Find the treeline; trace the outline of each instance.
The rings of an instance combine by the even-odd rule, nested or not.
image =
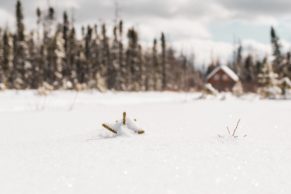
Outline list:
[[[151,48],[143,48],[139,40],[139,34],[133,27],[125,31],[123,25],[122,21],[117,22],[112,29],[113,34],[110,38],[106,24],[89,26],[81,28],[81,37],[77,35],[74,24],[70,20],[66,12],[63,13],[63,19],[61,23],[57,21],[55,10],[52,6],[45,10],[36,9],[36,21],[38,28],[28,33],[25,28],[23,11],[21,1],[17,1],[15,14],[16,20],[16,31],[12,32],[8,29],[0,29],[0,78],[1,88],[16,89],[37,89],[41,88],[58,89],[75,89],[79,90],[86,89],[132,91],[165,90],[190,90],[201,82],[201,74],[194,70],[193,60],[181,54],[177,56],[174,50],[168,46],[164,32],[158,39],[154,39]]]
[[[274,27],[271,27],[270,34],[270,41],[272,49],[272,56],[267,55],[263,58],[256,57],[256,53],[245,53],[243,47],[240,43],[234,52],[234,56],[233,61],[228,64],[234,71],[240,78],[240,83],[242,84],[244,92],[258,92],[258,89],[265,88],[277,87],[277,89],[282,89],[282,93],[284,93],[286,89],[291,89],[291,51],[284,53],[282,50],[282,45]],[[214,62],[209,65],[206,74],[210,72],[218,65],[220,65],[219,62]]]

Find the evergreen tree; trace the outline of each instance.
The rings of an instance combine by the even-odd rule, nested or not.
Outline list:
[[[146,71],[145,63],[144,58],[142,47],[139,43],[138,48],[137,55],[139,68],[138,75],[138,77],[136,77],[137,86],[136,90],[140,91],[144,91],[146,89],[145,87]]]
[[[92,42],[93,28],[92,30],[91,26],[87,26],[87,32],[85,36],[85,43],[84,50],[85,48],[84,55],[85,53],[86,62],[83,67],[84,73],[84,82],[88,84],[89,87],[89,82],[92,77],[92,72],[90,71],[92,67]]]
[[[13,88],[13,80],[14,82],[12,75],[15,70],[13,64],[14,55],[13,50],[14,52],[13,46],[13,42],[12,35],[6,30],[4,31],[3,38],[3,51],[2,49],[3,55],[3,65],[2,65],[5,76],[5,80],[3,80],[3,81],[8,88]]]
[[[104,78],[106,81],[106,88],[111,89],[114,87],[111,84],[110,78],[110,74],[113,70],[113,67],[112,67],[109,42],[109,37],[108,39],[106,26],[104,23],[102,26],[102,30],[101,47],[101,53],[102,51],[101,58],[101,74]]]
[[[128,70],[125,62],[124,55],[123,37],[123,23],[122,19],[119,23],[118,29],[119,35],[119,57],[118,61],[120,68],[120,89],[123,90],[127,90],[127,88],[126,86],[128,82],[127,81],[127,76]]]
[[[5,75],[3,63],[3,57],[4,59],[3,52],[3,44],[2,35],[3,37],[2,33],[2,29],[0,27],[0,85],[1,87],[3,84],[3,88],[4,86],[3,83],[5,83]],[[1,89],[1,88],[0,86],[0,91]]]
[[[23,14],[22,5],[20,1],[18,0],[16,4],[16,30],[17,32],[14,37],[14,65],[15,69],[14,74],[14,87],[17,89],[22,89],[27,87],[26,82],[26,75],[24,75],[30,71],[30,66],[27,61],[27,46],[25,40],[25,29],[23,19]],[[25,68],[27,68],[27,71],[25,71]]]
[[[160,79],[161,81],[160,76],[160,68],[158,60],[157,41],[155,38],[153,42],[152,55],[152,60],[153,66],[152,71],[153,79],[153,83],[154,87],[153,85],[154,90],[160,90],[161,88]]]
[[[161,59],[162,73],[162,88],[164,91],[167,87],[167,70],[166,53],[166,42],[164,33],[162,33],[161,36],[161,51],[162,51],[161,55]]]
[[[67,12],[64,12],[63,15],[63,24],[62,29],[63,27],[62,33],[64,45],[63,46],[65,51],[65,55],[63,69],[63,73],[64,79],[69,80],[71,66],[70,62],[69,49],[68,47],[69,43],[69,25],[69,21],[68,17]]]
[[[17,31],[17,39],[20,43],[21,42],[25,40],[25,37],[24,33],[25,29],[23,21],[24,18],[23,15],[22,5],[20,0],[18,0],[16,4],[16,19],[17,29],[16,27]]]
[[[180,85],[177,86],[179,87],[175,87],[175,90],[187,90],[188,88],[188,78],[189,80],[188,73],[189,75],[188,63],[187,59],[183,54],[183,52],[180,56],[180,69],[179,67],[180,71],[179,74],[178,72],[180,79]]]
[[[42,13],[39,7],[36,9],[37,22],[36,20],[37,27],[36,31],[37,35],[37,40],[39,43],[40,39],[40,31],[39,31],[40,29],[40,25],[42,21]]]
[[[144,85],[146,91],[149,91],[154,89],[153,86],[154,86],[153,79],[153,75],[152,71],[153,69],[152,60],[151,62],[152,58],[152,57],[151,53],[147,52],[146,52],[142,55],[144,55]]]
[[[253,55],[248,55],[245,60],[245,62],[243,72],[243,81],[247,82],[248,83],[253,82],[254,80],[254,70],[253,72],[255,65],[254,60],[252,56]]]
[[[84,68],[86,65],[86,58],[83,45],[79,43],[78,48],[76,62],[76,66],[77,78],[78,82],[76,87],[78,91],[79,90],[85,88],[83,87],[80,88],[80,85],[84,85],[85,87],[85,68]]]
[[[52,6],[44,10],[36,9],[37,25],[37,29],[28,34],[25,33],[24,19],[21,1],[17,0],[15,13],[16,21],[16,31],[12,34],[7,28],[2,34],[0,31],[0,82],[5,84],[7,88],[25,89],[29,88],[38,89],[70,89],[73,85],[75,89],[97,88],[102,91],[106,89],[139,91],[144,90],[159,90],[174,89],[178,90],[187,87],[192,87],[191,81],[194,74],[191,64],[186,56],[179,58],[175,56],[174,51],[168,52],[164,33],[162,33],[159,47],[156,38],[151,49],[143,48],[139,41],[139,36],[137,32],[133,27],[129,29],[127,35],[127,45],[124,45],[123,36],[123,20],[113,28],[113,36],[108,36],[105,24],[102,25],[100,35],[97,31],[97,26],[85,28],[81,28],[82,38],[77,37],[73,22],[69,22],[68,14],[64,11],[62,22],[57,23],[55,10]]]
[[[37,51],[34,39],[34,34],[35,33],[31,32],[28,37],[27,43],[28,49],[28,62],[26,66],[25,73],[26,71],[25,76],[27,81],[26,82],[28,88],[37,89],[39,86],[40,81],[39,78],[39,62],[37,59]]]
[[[240,78],[242,76],[243,66],[243,60],[242,62],[243,58],[242,54],[243,48],[241,44],[240,44],[237,49],[236,56],[235,54],[234,70]]]
[[[208,75],[219,65],[212,59],[210,64],[208,66],[206,71],[206,75]]]
[[[55,17],[55,9],[53,7],[49,7],[46,13],[43,17],[40,17],[41,18],[41,22],[43,25],[43,40],[44,44],[49,44],[50,39],[53,35],[52,29],[53,27],[54,22],[56,18]],[[40,12],[38,13],[38,10],[37,13],[37,14],[42,13]],[[39,15],[41,16],[41,14]]]
[[[77,53],[77,45],[78,47],[76,40],[75,28],[73,27],[69,32],[67,50],[67,64],[70,64],[66,67],[68,67],[67,72],[68,79],[72,84],[74,87],[76,86],[78,82],[77,75],[76,59]]]
[[[56,88],[65,88],[66,86],[64,82],[63,84],[63,73],[65,53],[64,42],[63,36],[61,32],[61,27],[60,25],[55,35],[52,43],[53,51],[53,62],[54,66],[53,71],[54,75],[53,76],[53,86]]]
[[[128,69],[129,67],[129,81],[128,85],[130,88],[130,90],[138,90],[139,88],[139,81],[138,83],[140,76],[140,67],[138,61],[138,35],[134,28],[130,28],[132,29],[129,29],[127,34],[128,42],[128,48],[126,54],[127,60],[126,58]]]
[[[117,28],[118,27],[114,26],[113,31],[113,41],[111,49],[112,64],[112,68],[110,71],[110,77],[108,87],[109,85],[109,89],[112,88],[117,89],[121,87],[116,83],[120,81],[120,75],[119,77],[120,71],[120,69],[118,61],[119,59],[119,46],[118,35]]]
[[[278,72],[280,69],[280,67],[282,63],[283,58],[282,57],[281,48],[281,44],[279,38],[276,33],[274,28],[272,26],[271,29],[271,42],[273,51],[274,61],[273,59],[273,64],[275,72]]]
[[[258,82],[259,82],[261,86],[266,87],[270,87],[275,86],[277,81],[278,75],[274,72],[271,64],[266,61],[265,62],[261,70],[258,75]]]
[[[289,52],[287,52],[286,57],[286,58],[283,70],[281,73],[282,75],[282,77],[289,77],[287,78],[291,79],[291,53]]]
[[[93,36],[92,55],[92,82],[94,82],[95,88],[99,89],[100,90],[104,90],[104,89],[106,86],[105,81],[102,75],[104,75],[103,72],[105,71],[101,70],[104,68],[101,64],[102,53],[101,50],[100,38],[98,34],[98,28],[96,24],[95,23],[93,30]]]
[[[178,62],[175,56],[175,52],[172,48],[168,48],[166,52],[167,52],[166,57],[167,55],[167,62],[169,66],[170,71],[168,71],[167,78],[167,89],[169,89],[173,90],[179,86],[179,85],[182,86],[185,81],[186,78],[184,70],[178,64]]]
[[[63,34],[64,44],[64,48],[67,49],[68,41],[69,26],[69,22],[67,12],[64,12],[63,15]]]

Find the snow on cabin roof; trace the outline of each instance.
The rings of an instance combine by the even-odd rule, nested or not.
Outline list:
[[[229,77],[235,81],[238,81],[239,79],[239,78],[228,66],[224,65],[223,66],[219,66],[214,69],[207,77],[207,81],[208,80],[217,73],[220,69],[224,71]]]

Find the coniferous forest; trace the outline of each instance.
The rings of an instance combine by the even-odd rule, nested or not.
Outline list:
[[[123,20],[118,21],[109,29],[105,23],[84,26],[77,30],[65,11],[62,18],[56,18],[55,8],[50,6],[43,10],[36,8],[35,15],[36,29],[29,31],[25,27],[22,1],[18,0],[15,7],[16,26],[14,32],[7,28],[0,28],[0,89],[43,89],[47,90],[68,89],[77,90],[96,89],[102,91],[110,90],[123,91],[189,91],[193,89],[202,89],[206,80],[206,76],[218,66],[222,64],[218,61],[212,60],[205,71],[195,69],[194,58],[177,53],[168,43],[164,32],[152,41],[152,45],[144,48],[139,38],[141,34],[133,27],[125,30]],[[256,58],[254,53],[243,53],[243,45],[238,45],[235,50],[233,60],[227,64],[238,76],[243,90],[257,92],[258,88],[273,86],[282,87],[284,92],[287,86],[291,87],[291,53],[282,53],[282,47],[278,36],[273,27],[271,29],[272,61],[268,60],[269,55],[262,59]],[[79,36],[77,32],[81,32]]]
[[[193,61],[188,60],[186,56],[181,54],[178,56],[174,49],[169,47],[164,33],[154,40],[150,48],[143,48],[139,40],[139,34],[134,27],[128,29],[124,29],[122,20],[117,22],[112,29],[108,29],[106,24],[101,24],[89,25],[80,29],[76,29],[74,25],[70,20],[67,12],[63,12],[63,17],[61,21],[57,20],[54,7],[48,7],[46,10],[36,9],[36,17],[37,29],[27,32],[24,23],[23,6],[21,1],[17,1],[15,10],[16,24],[16,29],[14,33],[7,29],[1,29],[0,34],[0,81],[2,89],[6,88],[11,89],[37,89],[41,88],[52,89],[73,89],[80,90],[89,89],[127,91],[172,90],[189,90],[195,86],[195,83],[199,81],[199,75],[194,68]],[[77,35],[77,30],[81,30],[81,37]]]

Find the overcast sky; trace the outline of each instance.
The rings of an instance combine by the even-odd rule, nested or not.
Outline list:
[[[153,37],[159,37],[160,32],[164,31],[169,42],[179,50],[186,52],[195,52],[197,63],[209,63],[210,56],[225,61],[230,58],[233,48],[233,42],[240,39],[247,50],[255,50],[259,55],[271,53],[269,43],[269,29],[271,25],[275,26],[281,39],[285,49],[290,49],[289,43],[291,40],[291,0],[118,0],[119,16],[124,19],[126,26],[135,26],[140,32],[141,40],[146,43],[152,42]],[[55,6],[60,20],[63,10],[74,10],[77,25],[99,23],[100,21],[112,24],[114,17],[114,0],[49,0],[51,5]],[[48,0],[23,0],[23,4],[26,22],[28,28],[35,27],[35,9],[37,6],[44,8],[48,5]],[[7,25],[11,27],[14,25],[14,10],[15,2],[12,0],[0,0],[0,26]]]

